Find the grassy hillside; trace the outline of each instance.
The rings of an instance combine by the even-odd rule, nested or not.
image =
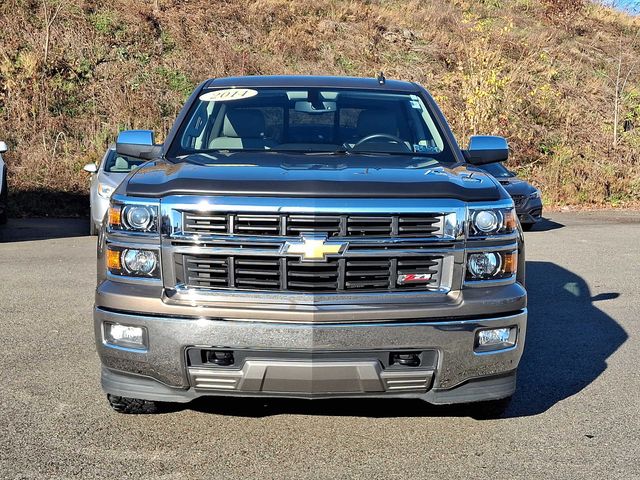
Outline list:
[[[163,137],[192,87],[206,77],[251,74],[325,74],[371,76],[382,69],[388,78],[415,80],[428,87],[440,103],[462,145],[474,132],[508,136],[513,150],[510,166],[542,188],[548,204],[626,204],[640,199],[640,18],[577,0],[429,0],[340,1],[336,0],[165,0],[145,1],[123,0],[4,0],[0,2],[0,137],[9,143],[10,186],[15,191],[14,213],[41,213],[61,208],[54,202],[41,200],[41,193],[64,192],[73,195],[85,193],[88,183],[82,165],[97,160],[121,128],[153,128]]]

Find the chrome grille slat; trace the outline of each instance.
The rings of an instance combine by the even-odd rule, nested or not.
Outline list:
[[[184,234],[207,234],[211,233],[233,235],[281,235],[296,236],[306,233],[323,233],[330,237],[363,238],[370,236],[378,237],[382,236],[394,238],[417,236],[428,238],[436,238],[442,236],[443,213],[422,214],[372,215],[367,216],[359,215],[269,214],[240,214],[228,213],[216,215],[209,213],[192,212],[184,211],[182,221]]]

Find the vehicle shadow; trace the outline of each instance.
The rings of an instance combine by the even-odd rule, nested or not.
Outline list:
[[[601,375],[607,369],[607,359],[627,340],[627,335],[615,320],[600,310],[594,303],[618,298],[619,294],[612,292],[592,297],[587,284],[581,277],[552,262],[527,262],[527,281],[529,296],[529,314],[526,346],[518,374],[518,388],[510,405],[503,417],[519,417],[536,415],[544,412],[559,402],[578,393]],[[202,412],[225,415],[249,417],[260,417],[283,414],[385,418],[395,417],[466,416],[482,418],[482,411],[476,406],[433,406],[417,400],[365,399],[318,400],[264,399],[204,397],[183,407]]]
[[[507,416],[527,416],[542,413],[560,401],[577,393],[590,384],[607,369],[607,359],[629,338],[622,327],[611,317],[598,308],[596,303],[617,298],[620,293],[612,292],[592,296],[587,283],[579,276],[552,262],[527,262],[527,288],[529,296],[529,317],[525,352],[519,369],[518,388]]]
[[[5,225],[0,225],[0,243],[84,236],[89,235],[89,195],[84,193],[64,192],[47,189],[34,189],[36,190],[11,191],[9,199],[9,222]]]
[[[540,221],[535,224],[531,232],[542,232],[554,230],[562,228],[565,226],[564,224],[557,222],[549,218],[541,218]]]
[[[89,218],[48,218],[10,218],[7,224],[0,226],[0,243],[17,242],[48,239],[76,237],[89,235]]]

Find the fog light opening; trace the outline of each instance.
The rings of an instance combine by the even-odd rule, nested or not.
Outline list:
[[[476,334],[475,347],[475,351],[478,352],[495,351],[513,347],[516,343],[517,329],[514,325],[510,327],[504,327],[480,330]]]
[[[107,344],[113,345],[124,348],[140,350],[146,350],[147,346],[147,333],[145,327],[132,326],[115,323],[105,322],[104,325],[104,339]]]

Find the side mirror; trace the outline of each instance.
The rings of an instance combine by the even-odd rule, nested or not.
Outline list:
[[[162,147],[154,144],[154,135],[152,131],[148,130],[130,130],[121,132],[118,136],[116,143],[116,151],[118,154],[148,160],[158,158],[162,153]]]
[[[505,161],[508,159],[508,145],[505,138],[498,136],[471,136],[468,149],[463,151],[466,160],[473,165],[480,165]]]
[[[4,141],[0,141],[0,153],[6,153],[8,150],[8,148],[5,142]]]
[[[97,165],[94,163],[88,163],[90,164],[86,164],[83,168],[84,171],[91,173],[96,173],[98,170]]]

